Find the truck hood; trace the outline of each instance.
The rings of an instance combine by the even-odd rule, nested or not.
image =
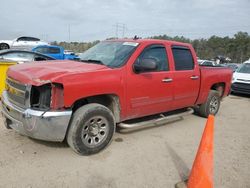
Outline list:
[[[11,78],[25,84],[35,85],[38,86],[47,83],[54,82],[58,82],[59,79],[67,75],[72,74],[77,74],[85,72],[95,72],[99,70],[106,69],[110,69],[104,65],[100,65],[67,60],[63,61],[62,60],[60,61],[54,61],[34,62],[21,64],[13,66],[11,66],[8,70],[7,75]]]

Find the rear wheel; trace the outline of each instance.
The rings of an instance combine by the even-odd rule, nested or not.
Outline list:
[[[88,155],[96,153],[100,151],[106,147],[110,142],[114,133],[115,129],[115,123],[114,118],[112,113],[109,109],[102,105],[98,104],[87,104],[77,109],[73,116],[69,129],[67,136],[67,141],[70,146],[73,150],[79,154],[84,155]]]
[[[219,92],[214,90],[211,90],[209,93],[208,97],[205,103],[201,104],[196,110],[200,116],[204,117],[208,117],[210,115],[208,114],[216,115],[220,107],[221,98]]]
[[[9,49],[10,48],[8,44],[4,43],[0,43],[0,50]]]

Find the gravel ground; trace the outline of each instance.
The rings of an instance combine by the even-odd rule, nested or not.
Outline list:
[[[16,133],[12,130],[7,130],[3,125],[2,119],[0,119],[0,187],[44,187],[85,187],[89,188],[104,187],[112,187],[137,188],[150,187],[148,188],[172,187],[188,175],[188,172],[192,165],[201,136],[205,125],[206,119],[194,115],[190,115],[181,120],[169,123],[163,126],[126,133],[116,133],[113,141],[110,146],[101,153],[91,156],[80,156],[76,154],[64,143],[55,143],[39,141],[22,136]],[[220,111],[215,119],[215,136],[214,181],[215,187],[222,188],[250,188],[250,116],[249,112],[250,108],[250,97],[244,96],[237,96],[231,95],[223,101]]]

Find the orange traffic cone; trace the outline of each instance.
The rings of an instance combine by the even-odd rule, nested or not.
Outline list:
[[[209,115],[202,137],[196,157],[188,180],[188,188],[213,188],[213,142],[214,122],[214,117],[213,115]]]

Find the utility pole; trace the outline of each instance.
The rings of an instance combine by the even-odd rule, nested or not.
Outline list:
[[[119,26],[117,22],[115,26],[116,28],[116,38],[118,38],[118,28]]]
[[[125,29],[125,24],[122,24],[122,36],[124,39]]]
[[[71,35],[70,31],[71,33],[70,28],[70,23],[68,26],[68,40],[70,43],[70,38],[71,36],[70,33]]]
[[[116,38],[119,38],[119,33],[121,33],[122,37],[123,38],[124,38],[126,29],[126,25],[123,23],[118,23],[118,22],[114,25],[113,25],[115,28],[115,34]]]

